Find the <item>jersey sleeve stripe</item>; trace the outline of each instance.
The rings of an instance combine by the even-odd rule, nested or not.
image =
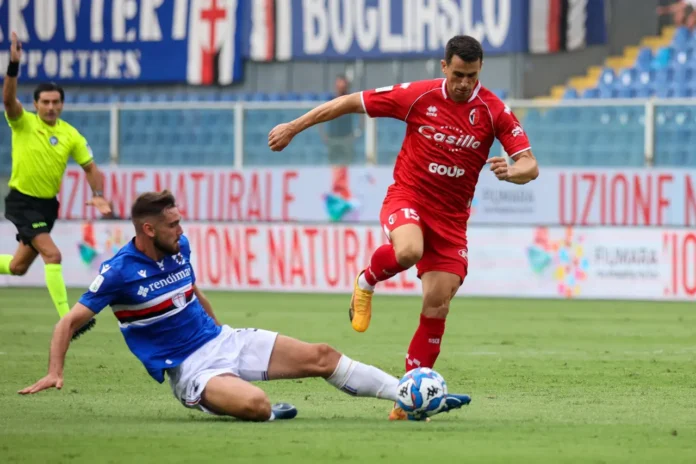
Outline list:
[[[509,155],[510,158],[514,157],[526,151],[531,150],[531,146],[528,147],[523,149],[522,149],[518,151],[513,154]]]

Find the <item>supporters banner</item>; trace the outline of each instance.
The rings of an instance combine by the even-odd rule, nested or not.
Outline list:
[[[607,42],[607,32],[604,0],[530,0],[529,11],[529,52],[534,53],[550,53],[582,49],[589,45],[603,44]]]
[[[473,36],[482,42],[486,55],[522,52],[527,50],[528,0],[409,0],[258,0],[252,3],[249,54],[254,60],[362,59],[395,57],[404,58],[425,57],[442,58],[446,41],[455,35],[464,34]]]
[[[16,31],[24,50],[20,73],[21,82],[55,80],[65,83],[161,83],[186,82],[192,84],[230,84],[242,79],[243,52],[241,36],[246,0],[105,0],[83,1],[8,0],[0,2],[0,68],[4,70],[9,60],[9,42],[11,33]]]
[[[469,274],[457,296],[626,299],[631,300],[696,300],[696,233],[683,229],[652,228],[494,227],[472,226],[469,232]],[[182,224],[192,248],[192,261],[199,286],[204,289],[249,291],[351,293],[354,276],[367,264],[373,250],[387,240],[379,226],[280,224],[227,224],[204,222],[189,222]],[[110,257],[133,236],[133,226],[126,221],[101,221],[93,222],[66,221],[57,223],[52,235],[63,255],[63,273],[67,286],[86,288],[98,272],[101,262]],[[399,295],[419,295],[422,289],[414,268],[378,285],[378,292]],[[0,286],[44,286],[43,265],[38,261],[24,277],[0,276]],[[14,232],[11,224],[0,221],[0,235],[10,237]],[[6,239],[0,246],[0,253],[12,252],[15,244]]]
[[[377,223],[383,197],[393,180],[391,167],[379,167],[337,167],[246,169],[242,170],[226,169],[104,167],[105,196],[112,201],[117,218],[128,218],[130,206],[139,193],[169,188],[176,196],[185,220],[200,220],[250,222]],[[481,172],[471,208],[470,224],[620,226],[696,226],[696,170],[676,169],[583,169],[542,167],[539,179],[523,186],[498,181],[487,169]],[[97,212],[85,204],[92,194],[81,168],[71,165],[67,170],[59,197],[61,204],[59,219],[96,219]]]

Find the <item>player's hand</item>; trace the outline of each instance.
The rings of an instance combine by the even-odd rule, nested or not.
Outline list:
[[[63,377],[57,375],[49,374],[41,379],[31,386],[17,392],[23,395],[37,393],[41,391],[55,387],[57,389],[61,389],[63,386]]]
[[[282,151],[291,141],[296,134],[290,123],[284,123],[276,126],[270,131],[268,139],[268,145],[272,151]]]
[[[493,157],[487,160],[487,164],[490,164],[490,169],[496,176],[499,180],[504,181],[510,178],[510,167],[504,157]]]
[[[108,202],[103,197],[95,196],[90,199],[87,203],[87,205],[93,206],[97,208],[102,215],[107,216],[111,215],[112,210]]]
[[[12,32],[11,36],[10,59],[11,62],[20,62],[21,58],[21,42],[19,42],[16,32]]]

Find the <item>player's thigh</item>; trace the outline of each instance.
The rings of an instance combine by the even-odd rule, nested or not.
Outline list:
[[[339,352],[328,345],[323,343],[309,343],[278,334],[268,367],[268,380],[304,378],[309,377],[329,377],[335,369],[341,356]]]
[[[20,276],[25,274],[28,270],[38,255],[38,252],[28,245],[20,241],[20,242],[10,264],[10,270],[12,274]]]
[[[422,313],[428,317],[444,318],[448,314],[450,302],[465,279],[468,272],[468,258],[466,244],[463,240],[459,245],[454,244],[432,232],[427,238],[427,246],[423,257],[418,264],[418,275],[421,279],[423,288],[423,304]]]
[[[425,226],[417,209],[414,205],[404,202],[397,202],[392,204],[385,204],[380,215],[380,220],[383,228],[394,248],[397,260],[402,266],[409,267],[417,263],[423,255],[424,249],[424,232]]]
[[[232,416],[243,420],[264,421],[269,419],[271,412],[271,404],[265,392],[254,385],[240,378],[230,374],[222,374],[209,379],[201,396],[201,405],[214,414]]]
[[[59,249],[48,232],[42,232],[32,238],[31,244],[41,256],[45,263],[60,264],[62,259],[61,254]]]

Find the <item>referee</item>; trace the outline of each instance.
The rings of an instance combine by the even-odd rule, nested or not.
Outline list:
[[[61,253],[52,239],[50,233],[57,218],[59,205],[57,198],[69,156],[82,166],[93,192],[90,203],[104,215],[110,214],[111,208],[102,195],[102,179],[86,140],[76,129],[60,118],[63,107],[64,90],[53,83],[39,85],[34,92],[34,105],[36,113],[25,111],[16,97],[18,72],[21,56],[21,47],[16,34],[12,32],[11,41],[10,60],[3,86],[3,102],[7,121],[12,130],[12,171],[9,183],[10,191],[5,200],[6,209],[5,217],[16,226],[18,247],[14,255],[0,255],[0,274],[24,275],[39,254],[43,258],[46,285],[60,317],[64,316],[70,309],[61,266]],[[95,323],[94,318],[75,333],[75,338],[93,327]]]

